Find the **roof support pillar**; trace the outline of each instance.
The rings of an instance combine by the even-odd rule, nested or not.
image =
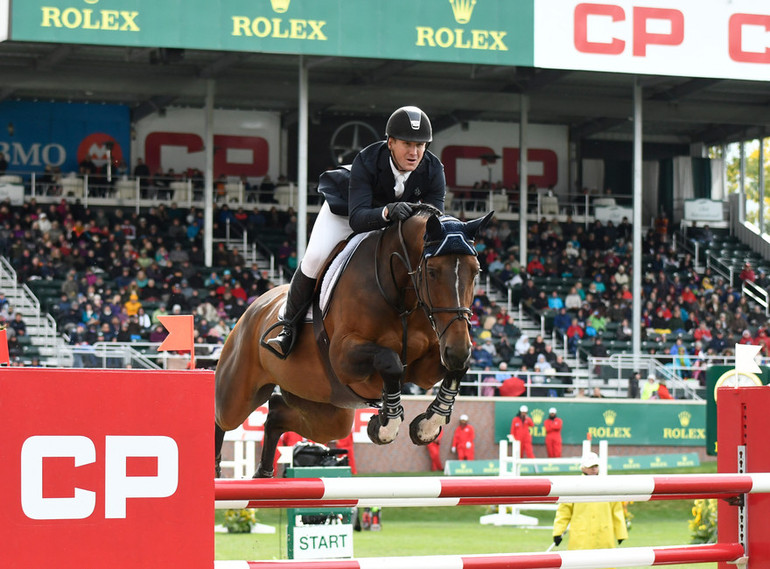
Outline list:
[[[519,215],[519,250],[519,262],[521,266],[521,270],[525,272],[527,265],[527,225],[528,221],[527,212],[527,188],[528,169],[527,166],[527,152],[529,96],[525,94],[520,94],[520,103],[519,154],[519,200],[520,204]]]
[[[206,79],[206,84],[204,141],[205,155],[204,178],[204,257],[206,266],[210,268],[213,264],[213,208],[214,186],[213,174],[214,154],[214,113],[215,79]]]
[[[304,56],[299,55],[299,82],[298,145],[298,195],[297,226],[297,258],[302,259],[306,250],[307,238],[307,206],[308,162],[308,120],[309,116],[308,75],[308,67]]]
[[[642,140],[642,87],[638,77],[634,80],[633,93],[633,114],[634,120],[633,129],[634,133],[633,138],[633,246],[632,265],[633,323],[632,348],[634,354],[641,354],[641,310],[642,296],[641,292],[642,272]]]

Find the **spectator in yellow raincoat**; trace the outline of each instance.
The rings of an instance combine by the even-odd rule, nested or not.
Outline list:
[[[622,502],[598,502],[596,503],[563,503],[559,505],[555,517],[553,531],[553,541],[557,546],[561,543],[563,535],[570,525],[568,550],[602,549],[613,548],[628,537]],[[599,475],[599,457],[594,452],[588,452],[581,461],[581,471],[586,475]]]

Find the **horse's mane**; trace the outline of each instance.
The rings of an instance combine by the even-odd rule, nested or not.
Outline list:
[[[435,215],[439,216],[443,214],[439,209],[432,205],[427,203],[413,203],[415,204],[410,204],[414,215],[426,216]]]

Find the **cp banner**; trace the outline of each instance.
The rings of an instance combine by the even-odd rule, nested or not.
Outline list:
[[[213,532],[213,372],[47,370],[27,368],[5,368],[0,371],[0,408],[6,427],[0,446],[0,456],[5,466],[0,474],[5,499],[0,502],[0,532],[6,536],[2,567],[23,569],[53,564],[64,569],[102,566],[117,569],[176,566],[210,569],[214,553]]]

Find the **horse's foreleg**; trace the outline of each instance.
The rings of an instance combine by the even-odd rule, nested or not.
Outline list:
[[[404,368],[398,355],[390,349],[380,348],[374,356],[373,361],[374,369],[383,377],[383,394],[382,407],[378,414],[370,419],[367,429],[368,436],[373,443],[382,445],[391,443],[396,438],[400,426],[404,418],[404,412],[401,402],[401,385],[404,374]]]
[[[438,436],[443,426],[449,423],[453,406],[459,390],[461,379],[465,376],[467,369],[455,371],[449,371],[442,382],[436,397],[429,406],[426,412],[419,415],[410,423],[410,438],[415,445],[425,445],[435,440]]]
[[[215,423],[215,478],[221,478],[221,455],[225,432],[219,425]]]

